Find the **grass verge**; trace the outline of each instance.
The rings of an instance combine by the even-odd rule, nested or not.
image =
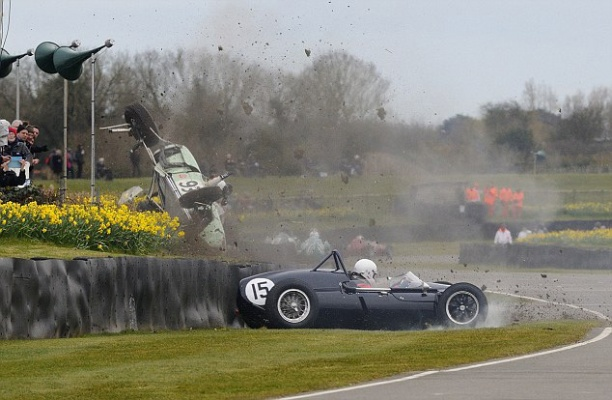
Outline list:
[[[126,254],[103,251],[79,249],[72,247],[61,246],[39,240],[22,238],[3,238],[0,248],[0,258],[16,258],[29,259],[33,257],[40,257],[69,260],[78,257],[96,257],[119,256]]]
[[[79,338],[24,341],[0,341],[0,369],[2,373],[1,398],[56,399],[84,398],[97,399],[148,399],[155,398],[228,400],[241,399],[262,399],[348,385],[395,375],[442,368],[523,354],[577,342],[598,324],[594,321],[550,321],[498,328],[428,331],[270,330],[228,329],[90,336]]]

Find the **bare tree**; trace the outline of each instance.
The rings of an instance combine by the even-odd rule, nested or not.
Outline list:
[[[557,97],[549,86],[544,84],[536,85],[532,78],[526,82],[523,92],[523,97],[525,106],[528,111],[543,110],[550,112],[558,111],[559,107],[559,103]]]
[[[378,109],[387,103],[386,93],[389,87],[389,82],[381,77],[374,64],[365,62],[345,52],[330,52],[315,60],[314,64],[297,77],[295,84],[291,89],[290,95],[294,105],[294,113],[302,118],[322,119],[329,126],[334,126],[338,123],[370,118],[377,118]]]

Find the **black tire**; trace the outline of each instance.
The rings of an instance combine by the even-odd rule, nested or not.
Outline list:
[[[452,285],[444,291],[439,300],[437,307],[438,320],[441,325],[449,327],[473,327],[480,322],[485,321],[488,310],[488,305],[486,297],[482,291],[477,287],[468,283],[458,283]]]
[[[124,114],[125,121],[131,126],[131,133],[135,138],[137,140],[142,140],[146,146],[151,147],[159,143],[159,132],[158,128],[147,109],[142,105],[137,102],[126,107]]]
[[[302,281],[293,279],[287,280],[275,285],[269,293],[266,302],[266,310],[268,314],[269,328],[281,328],[285,329],[296,328],[309,328],[313,327],[319,311],[318,299],[312,289]]]
[[[213,186],[209,187],[205,187],[193,190],[186,193],[182,195],[179,199],[179,204],[184,208],[195,208],[197,202],[199,203],[210,204],[222,198],[223,194],[223,190],[217,186]]]

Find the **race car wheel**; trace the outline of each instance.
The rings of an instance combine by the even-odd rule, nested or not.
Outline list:
[[[137,140],[141,140],[149,147],[155,146],[159,141],[159,131],[148,110],[142,105],[137,102],[126,107],[124,114],[125,121],[131,126],[131,133],[135,138]]]
[[[186,193],[182,195],[179,199],[179,204],[184,208],[193,208],[197,207],[197,203],[210,204],[222,198],[223,194],[223,190],[217,186],[213,186],[209,187],[204,187],[193,190]]]
[[[269,315],[270,328],[307,328],[312,327],[318,313],[318,300],[312,289],[302,282],[297,280],[291,280],[275,285],[270,292],[266,301],[266,309]]]
[[[451,286],[443,292],[438,303],[438,315],[439,321],[442,325],[450,327],[472,327],[486,318],[488,307],[487,300],[482,290],[471,284],[467,283],[458,283]]]

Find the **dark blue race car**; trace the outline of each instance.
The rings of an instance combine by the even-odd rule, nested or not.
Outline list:
[[[271,328],[340,328],[363,329],[400,329],[423,328],[435,325],[450,327],[474,327],[486,319],[488,307],[487,300],[482,290],[470,283],[424,282],[411,272],[394,278],[375,280],[376,266],[371,260],[364,260],[372,265],[375,271],[348,271],[339,253],[335,249],[312,269],[282,270],[262,273],[244,278],[240,282],[237,301],[238,313],[248,327],[257,328],[265,326]]]

